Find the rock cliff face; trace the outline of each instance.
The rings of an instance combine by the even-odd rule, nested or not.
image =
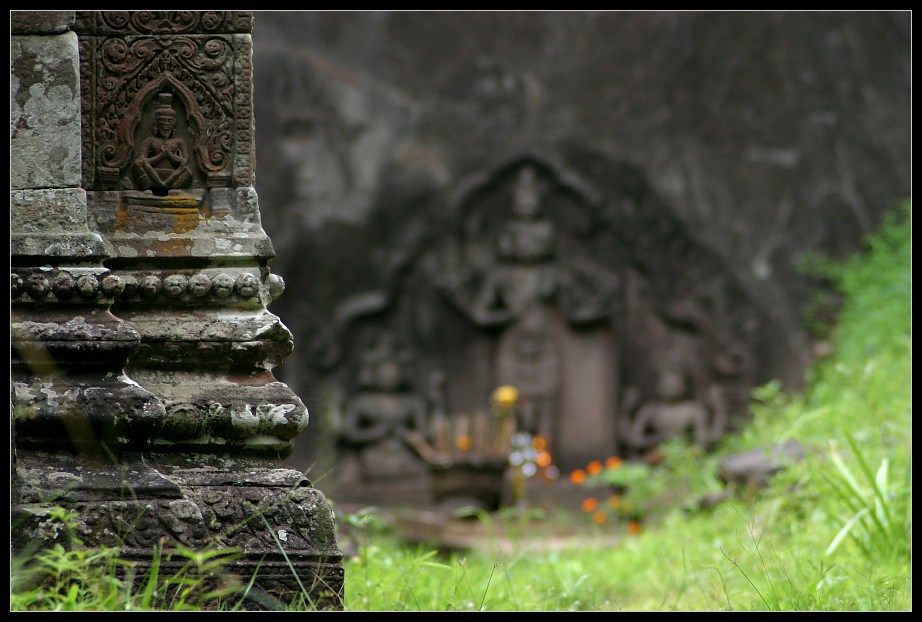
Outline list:
[[[749,387],[775,377],[798,387],[811,348],[800,311],[816,284],[796,270],[799,261],[816,250],[838,258],[857,249],[860,240],[910,188],[910,17],[908,12],[312,12],[256,12],[254,105],[263,223],[280,256],[273,266],[288,283],[288,294],[273,305],[300,344],[281,369],[281,376],[311,403],[330,405],[315,417],[318,427],[338,436],[336,413],[348,410],[345,397],[358,392],[362,355],[387,333],[408,349],[407,379],[402,391],[425,397],[433,369],[444,374],[444,407],[455,413],[480,409],[494,385],[509,380],[532,385],[532,405],[545,404],[547,421],[537,423],[564,462],[578,462],[601,453],[638,451],[655,430],[640,430],[635,413],[645,404],[662,402],[657,378],[675,373],[684,378],[678,397],[704,406],[713,432],[722,433],[744,421]],[[533,214],[516,207],[516,183],[527,169],[537,204]],[[308,440],[293,456],[310,463],[319,456]]]

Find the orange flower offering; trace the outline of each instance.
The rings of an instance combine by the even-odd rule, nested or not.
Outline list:
[[[587,466],[586,470],[589,475],[595,475],[601,472],[603,468],[603,466],[601,462],[597,460],[590,462]]]
[[[633,520],[628,523],[627,529],[629,534],[633,536],[639,535],[642,531],[642,527],[639,521]]]
[[[605,467],[609,469],[616,469],[620,466],[622,462],[621,458],[616,456],[612,456],[607,459],[605,463]]]
[[[583,500],[582,505],[583,511],[588,512],[592,512],[597,510],[599,504],[597,499],[593,497],[590,497]]]
[[[586,472],[581,469],[576,469],[570,473],[570,479],[573,484],[580,485],[585,481],[586,477]]]
[[[617,495],[613,495],[608,498],[608,506],[613,509],[618,509],[621,505],[621,497]]]
[[[544,451],[540,451],[537,455],[535,459],[536,464],[540,467],[545,467],[550,465],[552,460],[550,453]]]
[[[534,449],[539,451],[543,450],[547,447],[547,443],[546,439],[541,436],[535,436],[532,441],[532,445]]]
[[[462,451],[468,451],[472,445],[472,441],[471,437],[466,435],[462,435],[457,438],[455,442],[456,448]]]
[[[593,522],[597,524],[601,524],[605,522],[607,518],[606,512],[600,510],[593,513],[592,518]]]

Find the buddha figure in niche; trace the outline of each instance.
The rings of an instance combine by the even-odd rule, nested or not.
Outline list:
[[[154,120],[152,135],[144,139],[140,144],[138,157],[133,161],[133,171],[138,190],[149,190],[158,195],[166,195],[170,189],[186,188],[191,184],[193,176],[189,165],[190,150],[184,139],[176,135],[176,112],[172,104],[172,93],[162,92],[158,96],[158,104],[153,114]]]

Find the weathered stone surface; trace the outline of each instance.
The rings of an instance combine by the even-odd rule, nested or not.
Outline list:
[[[11,36],[11,189],[63,187],[79,187],[81,165],[80,120],[80,89],[76,34],[70,32],[60,35],[36,37],[28,36]]]
[[[11,139],[22,155],[26,188],[14,185],[11,200],[11,401],[15,438],[12,494],[15,552],[51,544],[119,547],[122,558],[136,562],[141,576],[154,562],[154,547],[206,550],[239,548],[243,556],[227,567],[227,579],[253,587],[244,609],[284,609],[298,596],[322,609],[342,609],[343,571],[329,501],[296,471],[276,467],[308,423],[307,407],[272,371],[292,350],[291,332],[265,307],[285,289],[282,279],[269,273],[274,248],[261,226],[254,180],[250,12],[178,11],[80,12],[70,33],[54,40],[68,42],[59,68],[48,68],[52,37],[18,37],[11,86]],[[70,103],[81,127],[75,162],[83,155],[83,177],[34,179],[55,163],[37,161],[36,136],[52,141],[60,119],[39,106],[38,96],[74,75],[79,50],[80,99]],[[74,514],[67,528],[48,515],[54,503]],[[80,541],[68,542],[64,534],[71,528]],[[167,560],[160,572],[180,569]]]
[[[11,255],[25,256],[76,257],[95,259],[108,255],[102,238],[97,234],[91,233],[87,227],[86,193],[80,188],[12,190],[10,198],[11,204],[10,222],[11,240]]]
[[[272,243],[261,227],[257,195],[252,187],[228,188],[173,190],[165,196],[159,197],[147,192],[98,191],[90,194],[89,226],[95,231],[101,232],[112,245],[112,255],[121,258],[142,258],[165,254],[173,256],[248,258],[267,260],[276,256]]]
[[[283,453],[307,424],[307,410],[296,395],[271,376],[271,371],[291,350],[291,335],[282,323],[264,309],[272,300],[267,263],[275,253],[261,225],[254,181],[251,44],[245,13],[168,12],[79,13],[76,30],[80,35],[84,133],[84,183],[88,189],[89,226],[111,244],[112,262],[125,285],[115,302],[119,316],[140,333],[141,346],[127,368],[130,376],[162,399],[167,413],[158,426],[146,433],[151,441],[173,446],[243,447]]]
[[[164,448],[169,445],[177,447],[192,446],[218,451],[239,448],[286,453],[290,450],[291,441],[307,428],[309,417],[307,409],[298,397],[284,384],[274,379],[271,374],[212,374],[197,372],[163,371],[134,368],[131,376],[144,387],[162,398],[166,411],[164,416],[143,432],[151,444]],[[140,438],[142,429],[133,437]]]
[[[13,549],[22,550],[37,541],[57,541],[70,546],[69,538],[78,538],[87,546],[119,546],[120,558],[136,562],[141,571],[150,567],[152,547],[160,545],[167,552],[179,546],[217,550],[236,547],[242,554],[224,570],[245,582],[255,576],[254,595],[242,604],[244,609],[283,609],[299,595],[307,596],[320,610],[340,608],[344,580],[340,553],[336,541],[335,518],[326,498],[296,471],[259,467],[259,462],[241,471],[244,464],[220,467],[219,460],[203,460],[200,465],[177,467],[172,457],[166,457],[167,466],[159,465],[155,454],[142,461],[127,454],[119,466],[108,466],[80,458],[36,452],[25,457],[19,469],[23,498],[14,515]],[[66,502],[81,517],[71,531],[49,517],[50,499]],[[167,563],[159,572],[176,572],[179,566]],[[50,472],[46,466],[50,463],[57,466]],[[292,576],[292,568],[297,569],[299,577]]]
[[[128,462],[118,465],[103,465],[65,453],[37,452],[23,459],[19,466],[19,480],[22,484],[21,497],[23,503],[40,504],[55,498],[65,501],[87,502],[92,501],[120,501],[135,494],[148,498],[179,499],[182,494],[177,484],[143,461]],[[46,469],[49,462],[57,465],[55,470]]]
[[[59,34],[71,29],[75,20],[75,11],[10,11],[10,18],[11,34]]]
[[[80,188],[63,188],[59,189],[29,190],[13,190],[10,195],[11,203],[10,228],[17,233],[50,233],[86,230],[87,216],[85,191]]]

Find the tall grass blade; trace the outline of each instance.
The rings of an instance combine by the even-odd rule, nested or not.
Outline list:
[[[881,503],[888,522],[889,522],[889,511],[887,507],[887,501],[880,488],[874,483],[878,480],[872,473],[865,460],[861,452],[856,445],[854,440],[850,434],[846,433],[845,438],[851,448],[860,467],[868,482],[872,484],[872,488],[877,498]],[[886,474],[886,468],[883,473]]]
[[[141,600],[141,608],[146,609],[151,608],[159,579],[159,570],[161,558],[161,546],[154,546],[151,565]]]
[[[852,517],[842,528],[837,534],[826,550],[826,555],[831,555],[836,550],[843,539],[849,535],[855,524],[859,522],[869,511],[866,507]]]

